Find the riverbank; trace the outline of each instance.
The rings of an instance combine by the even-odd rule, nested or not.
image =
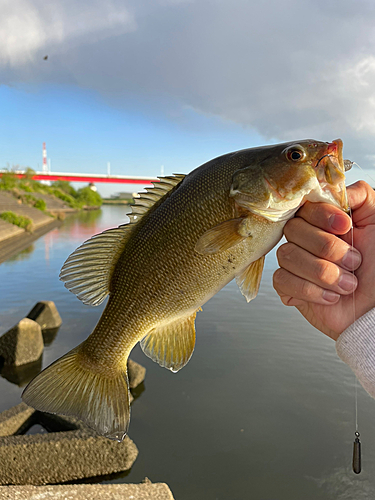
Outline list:
[[[47,223],[39,227],[32,233],[26,231],[13,225],[0,220],[0,264],[16,254],[24,250],[28,247],[35,241],[48,232],[62,224],[62,220],[51,218]],[[18,228],[15,232],[14,227]],[[4,225],[9,226],[11,227],[4,227]]]
[[[46,207],[45,211],[41,210],[22,202],[11,193],[6,191],[0,191],[0,213],[7,212],[11,212],[18,216],[28,218],[31,222],[31,227],[25,229],[9,222],[5,220],[0,219],[0,263],[5,261],[13,255],[25,249],[40,237],[54,228],[61,225],[61,221],[67,213],[72,213],[76,211],[62,201],[50,195],[35,193],[35,197],[44,201]]]

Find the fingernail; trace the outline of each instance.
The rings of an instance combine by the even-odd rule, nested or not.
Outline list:
[[[345,291],[349,292],[354,290],[355,289],[357,284],[357,280],[355,276],[351,274],[343,274],[340,278],[338,283],[339,287]]]
[[[324,290],[322,295],[323,299],[329,302],[333,303],[337,302],[340,297],[340,295],[332,291],[328,290]]]
[[[347,252],[342,259],[342,263],[346,268],[350,270],[354,270],[358,268],[361,263],[362,259],[360,252],[353,248],[352,248],[347,251]]]
[[[343,214],[334,214],[329,217],[329,223],[332,228],[333,229],[337,231],[343,231],[347,229],[348,225],[348,217]]]

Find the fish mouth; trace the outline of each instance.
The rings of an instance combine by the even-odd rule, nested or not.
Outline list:
[[[349,206],[347,198],[345,183],[345,166],[342,153],[343,147],[343,143],[341,139],[337,139],[327,144],[327,145],[325,154],[318,160],[315,169],[320,186],[325,195],[332,203],[340,208],[345,212],[349,212]]]

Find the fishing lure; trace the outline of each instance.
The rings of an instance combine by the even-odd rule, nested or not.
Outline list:
[[[353,472],[357,474],[361,473],[361,443],[359,438],[360,434],[357,430],[355,433],[355,439],[353,443],[353,459],[352,464]]]

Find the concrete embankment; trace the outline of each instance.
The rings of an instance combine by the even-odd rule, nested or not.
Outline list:
[[[32,222],[32,233],[15,225],[0,219],[0,263],[6,260],[14,254],[19,252],[26,248],[33,242],[52,229],[60,225],[61,221],[57,218],[56,219],[40,210],[23,203],[11,194],[11,193],[0,191],[0,213],[8,211],[14,212],[17,215],[24,216],[30,218]],[[75,212],[68,205],[52,196],[37,193],[33,193],[33,197],[42,199],[46,202],[47,210],[51,214],[55,215],[68,212]]]
[[[0,487],[0,499],[13,500],[36,500],[44,499],[75,500],[173,500],[174,498],[171,491],[167,485],[163,483],[152,483],[148,480],[141,484],[118,484],[96,485],[92,484],[82,485],[77,485],[41,486],[37,487],[33,486],[18,486]]]

